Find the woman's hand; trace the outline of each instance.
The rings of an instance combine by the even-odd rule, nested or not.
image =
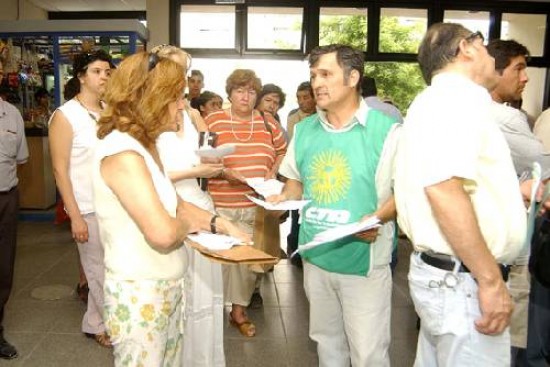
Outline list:
[[[187,233],[195,233],[199,232],[201,228],[200,223],[196,217],[188,210],[187,210],[184,202],[180,201],[176,209],[176,218],[184,222],[187,226]]]
[[[208,178],[215,177],[219,176],[224,168],[223,164],[219,163],[202,163],[202,164],[195,166],[196,172],[197,172],[197,176],[203,178]]]
[[[226,168],[225,167],[222,171],[222,177],[228,181],[230,182],[239,183],[246,183],[246,178],[238,171],[234,169]]]
[[[243,231],[234,223],[230,221],[225,221],[224,225],[226,233],[227,234],[235,238],[239,239],[243,242],[250,242],[252,241],[252,237],[250,234]]]
[[[277,173],[277,171],[271,170],[267,172],[264,178],[266,181],[272,179],[276,179]]]
[[[88,228],[87,224],[81,215],[76,216],[78,217],[72,218],[71,219],[71,227],[72,235],[74,239],[77,243],[84,243],[88,241],[89,234],[88,232]]]

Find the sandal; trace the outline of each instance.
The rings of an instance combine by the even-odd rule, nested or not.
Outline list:
[[[108,348],[112,348],[112,344],[109,336],[105,331],[104,333],[96,334],[88,333],[84,333],[87,338],[93,338],[100,346]]]
[[[248,337],[254,337],[256,333],[256,329],[254,324],[249,320],[244,321],[239,323],[234,320],[231,312],[230,311],[229,316],[229,321],[232,326],[236,327],[243,336]]]

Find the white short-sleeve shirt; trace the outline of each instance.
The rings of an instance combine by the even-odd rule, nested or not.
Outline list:
[[[526,233],[526,213],[521,196],[517,179],[510,155],[510,151],[502,133],[490,112],[491,98],[487,90],[465,77],[455,73],[444,73],[434,76],[431,85],[416,98],[408,111],[396,159],[395,192],[399,225],[411,240],[417,252],[431,250],[439,253],[455,255],[441,231],[425,194],[425,188],[455,177],[464,178],[464,188],[471,199],[480,229],[489,249],[499,262],[510,263],[518,256]]]

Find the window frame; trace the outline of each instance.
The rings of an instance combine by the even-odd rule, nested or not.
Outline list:
[[[481,5],[479,1],[471,0],[462,0],[459,4],[454,0],[387,0],[383,2],[375,0],[245,0],[245,4],[235,4],[236,10],[235,48],[209,50],[205,49],[188,49],[195,57],[287,59],[304,59],[311,50],[319,44],[319,20],[321,7],[355,7],[367,9],[367,48],[365,52],[366,62],[417,62],[417,54],[401,53],[389,53],[379,52],[379,33],[381,8],[400,8],[423,9],[427,10],[427,26],[443,21],[443,17],[445,10],[485,11],[490,13],[489,26],[489,40],[500,38],[502,17],[502,13],[533,14],[546,14],[546,30],[542,56],[531,57],[528,63],[528,67],[538,67],[550,69],[550,11],[548,4],[534,1],[488,0]],[[247,49],[247,7],[262,7],[303,7],[303,16],[301,50]],[[215,0],[170,0],[170,43],[179,45],[179,18],[181,5],[215,5]],[[543,99],[543,107],[548,108],[550,100],[550,70],[547,70],[546,86]]]

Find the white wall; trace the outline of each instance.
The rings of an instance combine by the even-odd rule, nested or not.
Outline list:
[[[147,46],[148,49],[160,44],[169,44],[169,0],[146,0],[147,26],[149,33],[149,38]]]
[[[47,11],[44,10],[35,6],[26,0],[2,0],[1,10],[0,15],[0,20],[10,20],[33,19],[47,19]]]

